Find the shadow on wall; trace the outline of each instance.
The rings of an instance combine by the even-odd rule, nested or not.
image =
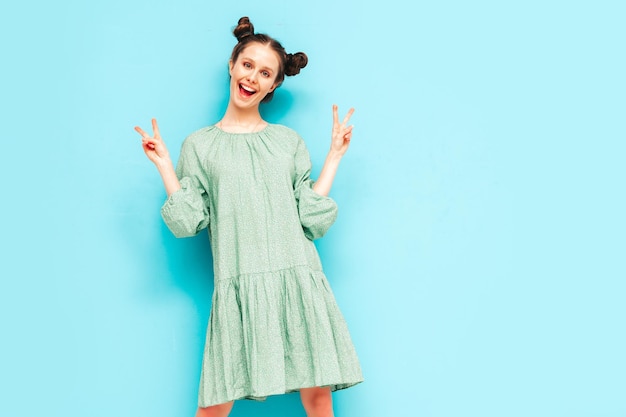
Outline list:
[[[161,226],[160,233],[163,243],[166,248],[165,255],[170,278],[174,286],[184,291],[191,298],[203,317],[208,317],[214,285],[213,261],[209,237],[206,228],[197,235],[189,238],[175,238],[167,226],[161,219]]]
[[[269,103],[265,103],[260,106],[260,111],[263,118],[271,123],[279,120],[283,120],[286,115],[289,114],[291,108],[294,100],[292,95],[287,89],[278,88],[275,92],[273,99]]]

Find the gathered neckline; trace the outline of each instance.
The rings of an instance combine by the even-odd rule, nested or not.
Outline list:
[[[252,132],[229,132],[223,129],[216,124],[210,125],[214,128],[223,133],[228,135],[239,136],[253,135],[257,135],[266,131],[272,124],[267,122],[266,126],[262,129],[258,131]]]

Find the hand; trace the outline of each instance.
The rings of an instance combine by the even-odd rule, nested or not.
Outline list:
[[[347,126],[347,124],[355,109],[351,107],[340,125],[338,121],[338,106],[333,104],[333,122],[331,146],[331,151],[335,152],[338,156],[343,156],[347,150],[349,146],[352,135],[353,125]]]
[[[134,128],[142,137],[142,147],[148,158],[157,166],[164,163],[169,163],[170,161],[169,153],[160,135],[156,119],[152,118],[153,137],[152,137],[138,126]]]

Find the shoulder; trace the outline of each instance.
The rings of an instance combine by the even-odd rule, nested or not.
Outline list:
[[[269,124],[267,128],[273,136],[282,137],[290,139],[297,141],[302,139],[298,133],[293,129],[284,125],[278,124]]]
[[[199,145],[208,142],[206,141],[211,141],[218,135],[219,131],[215,126],[206,126],[195,131],[188,135],[184,140],[183,144],[195,145]]]
[[[273,140],[278,140],[284,143],[285,145],[290,147],[294,150],[299,147],[304,145],[304,141],[302,137],[293,129],[283,125],[277,124],[269,124],[267,128],[268,135],[271,136]]]
[[[188,152],[201,153],[204,151],[208,150],[218,135],[219,131],[215,126],[208,126],[199,129],[193,132],[187,136],[184,140],[182,144],[182,152]]]
[[[297,132],[293,129],[284,125],[280,124],[275,124],[269,123],[266,129],[270,129],[274,134],[278,134],[288,136],[298,136]]]

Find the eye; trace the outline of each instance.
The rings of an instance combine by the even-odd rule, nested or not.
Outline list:
[[[270,77],[270,75],[269,71],[262,71],[262,75],[267,78],[268,77]]]
[[[243,65],[246,68],[250,68],[253,66],[248,62],[244,62]]]

